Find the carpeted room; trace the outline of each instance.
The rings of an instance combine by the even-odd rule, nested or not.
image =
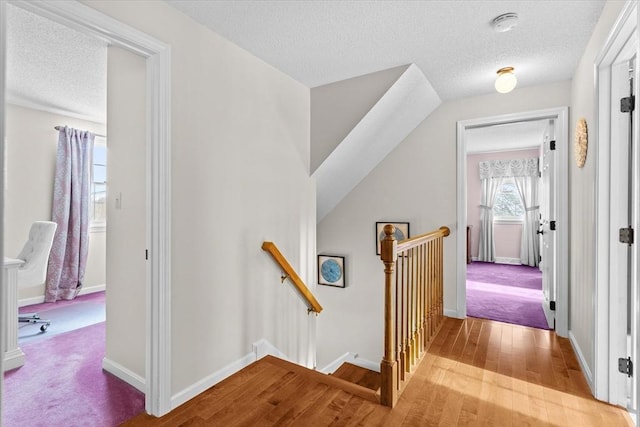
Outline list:
[[[499,151],[498,138],[491,134],[492,146],[481,140],[485,135],[474,135],[477,139],[467,155],[468,252],[466,274],[467,315],[476,317],[543,329],[550,329],[543,308],[543,285],[540,264],[540,240],[537,231],[540,203],[539,157],[543,147],[541,139],[529,135],[543,135],[548,124],[542,121],[536,125],[530,125],[530,129],[513,127],[503,129],[506,140],[521,140],[521,150]],[[525,200],[527,191],[522,182],[526,179],[530,181],[529,200]],[[527,219],[534,224],[527,224]]]

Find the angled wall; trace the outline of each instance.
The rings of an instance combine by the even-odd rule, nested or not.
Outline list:
[[[311,172],[313,173],[328,156],[373,107],[406,70],[409,64],[325,85],[312,88],[310,93],[311,99]]]
[[[394,84],[324,160],[313,173],[317,186],[317,219],[321,220],[370,172],[432,112],[442,102],[420,69],[412,64],[402,74]]]

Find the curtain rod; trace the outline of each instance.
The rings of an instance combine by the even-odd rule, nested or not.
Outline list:
[[[60,130],[65,127],[63,126],[55,126],[54,129],[59,131]],[[106,135],[98,134],[99,133],[94,133],[95,136],[100,137],[106,138]]]

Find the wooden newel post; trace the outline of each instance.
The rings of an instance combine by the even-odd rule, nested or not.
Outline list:
[[[397,365],[394,354],[393,296],[394,278],[394,270],[397,257],[397,242],[395,238],[395,227],[389,224],[384,227],[385,238],[381,241],[381,258],[384,264],[385,282],[385,304],[384,355],[381,365],[381,404],[389,407],[393,407],[397,401],[398,396],[397,383],[398,374]]]

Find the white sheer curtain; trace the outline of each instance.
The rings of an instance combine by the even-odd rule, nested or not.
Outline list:
[[[495,259],[495,244],[493,236],[493,205],[499,188],[502,182],[502,177],[499,176],[495,177],[487,177],[481,180],[482,186],[480,220],[480,229],[478,261],[493,262]]]
[[[480,178],[482,183],[480,222],[479,261],[491,262],[495,261],[495,245],[493,237],[493,204],[504,177],[513,177],[519,192],[525,208],[525,220],[523,226],[521,249],[521,263],[534,266],[538,266],[539,243],[536,232],[538,227],[539,204],[538,197],[538,158],[483,161],[479,163]]]
[[[535,266],[539,266],[539,241],[537,233],[539,226],[539,197],[538,193],[539,185],[538,186],[537,163],[536,168],[535,175],[530,175],[514,176],[514,180],[518,189],[518,191],[522,199],[525,210],[524,222],[522,228],[521,251],[521,263],[524,265]]]

